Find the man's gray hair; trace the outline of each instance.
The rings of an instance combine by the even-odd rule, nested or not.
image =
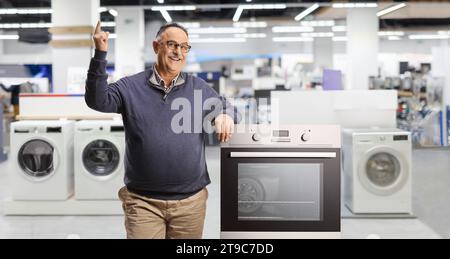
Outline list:
[[[160,27],[160,28],[156,35],[156,39],[160,38],[161,35],[168,29],[172,27],[178,28],[184,31],[189,38],[188,30],[184,27],[181,25],[177,23],[168,23],[164,25]]]

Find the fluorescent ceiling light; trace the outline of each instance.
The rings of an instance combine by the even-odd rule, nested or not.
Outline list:
[[[344,36],[337,36],[339,37],[334,37],[333,36],[332,41],[339,42],[343,42],[348,40],[348,38]]]
[[[319,4],[317,3],[313,4],[313,5],[306,9],[295,17],[295,21],[299,21],[301,20],[313,12],[317,9],[319,8]]]
[[[318,37],[334,37],[334,33],[330,32],[315,32],[311,33],[302,33],[302,37],[308,38],[313,37],[313,38]]]
[[[236,12],[233,17],[233,21],[236,22],[238,22],[242,14],[243,10],[244,10],[242,6],[239,6],[236,11]]]
[[[388,40],[393,41],[397,41],[403,39],[399,36],[390,36],[389,35]]]
[[[233,27],[244,28],[266,28],[268,26],[267,22],[263,22],[263,21],[261,22],[237,22],[233,23]]]
[[[160,4],[163,4],[164,2],[164,0],[158,0],[156,1]]]
[[[272,32],[277,33],[288,33],[305,32],[313,32],[315,28],[311,27],[293,26],[275,26],[273,27],[272,28]]]
[[[116,26],[116,22],[101,22],[101,27],[114,27]]]
[[[311,42],[315,40],[313,38],[297,37],[274,37],[273,40],[275,42]]]
[[[53,12],[53,10],[51,9],[18,9],[18,14],[52,14]]]
[[[244,38],[199,38],[197,39],[193,39],[189,41],[192,43],[242,43],[246,42],[246,39]]]
[[[0,24],[0,29],[11,29],[28,28],[48,28],[52,27],[52,24],[50,23],[2,23],[4,24]]]
[[[187,29],[196,28],[200,28],[201,26],[202,25],[198,22],[187,22],[183,23],[178,23]]]
[[[99,8],[98,9],[99,14],[100,13],[108,11],[109,10],[105,7],[101,7]]]
[[[288,5],[284,4],[251,4],[249,5],[239,5],[234,16],[233,15],[233,20],[234,22],[238,22],[242,14],[243,10],[253,10],[272,9],[286,9]]]
[[[450,39],[450,35],[442,35],[436,34],[426,35],[422,35],[416,34],[418,35],[411,35],[410,34],[409,39],[418,40],[433,40],[446,39]]]
[[[151,11],[159,11],[163,10],[170,11],[189,11],[196,10],[196,6],[191,5],[189,6],[160,6],[152,7]]]
[[[18,40],[19,38],[19,36],[17,35],[0,35],[0,40]]]
[[[160,12],[163,17],[166,21],[168,23],[172,22],[172,19],[170,15],[167,10],[160,10]]]
[[[379,31],[378,34],[380,36],[404,36],[405,34],[405,32],[401,31]]]
[[[316,21],[302,21],[301,24],[303,26],[323,27],[331,27],[335,25],[335,22],[332,20],[318,20]]]
[[[209,27],[207,28],[194,28],[189,30],[189,33],[196,34],[232,34],[243,33],[247,33],[247,29],[245,28],[224,27]]]
[[[110,9],[109,12],[112,16],[117,17],[118,16],[118,12],[116,10],[112,9]]]
[[[336,8],[374,8],[378,7],[378,4],[376,3],[335,3],[331,5],[333,6],[331,7]]]
[[[402,8],[406,6],[405,2],[400,4],[396,5],[385,9],[378,12],[377,15],[379,17],[395,11]]]
[[[346,26],[333,26],[332,29],[333,32],[345,32],[346,30]]]
[[[253,4],[251,5],[241,5],[244,9],[251,10],[272,9],[286,9],[287,7],[287,5],[285,4]]]
[[[252,39],[259,38],[266,38],[267,36],[267,34],[263,33],[252,33],[250,34],[235,34],[234,37],[237,38],[254,38]]]
[[[0,29],[11,29],[30,28],[49,28],[53,27],[53,24],[51,23],[0,23]],[[115,27],[117,23],[113,22],[102,22],[101,25],[103,27]]]
[[[45,8],[29,9],[21,9],[11,8],[9,9],[0,9],[0,14],[21,14],[25,15],[30,14],[52,14],[54,10]]]

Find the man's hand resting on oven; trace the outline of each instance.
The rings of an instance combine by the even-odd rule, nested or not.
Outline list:
[[[234,132],[234,121],[229,115],[225,114],[221,114],[215,118],[215,125],[216,131],[218,138],[221,143],[228,142],[231,138]]]

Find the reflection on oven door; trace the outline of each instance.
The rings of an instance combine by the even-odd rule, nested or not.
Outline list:
[[[321,183],[322,179],[321,174],[321,164],[239,164],[238,189],[238,221],[245,221],[263,220],[274,221],[321,221]]]

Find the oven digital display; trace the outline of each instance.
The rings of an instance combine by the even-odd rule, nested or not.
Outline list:
[[[287,130],[277,130],[273,131],[273,137],[289,137],[289,131]]]

